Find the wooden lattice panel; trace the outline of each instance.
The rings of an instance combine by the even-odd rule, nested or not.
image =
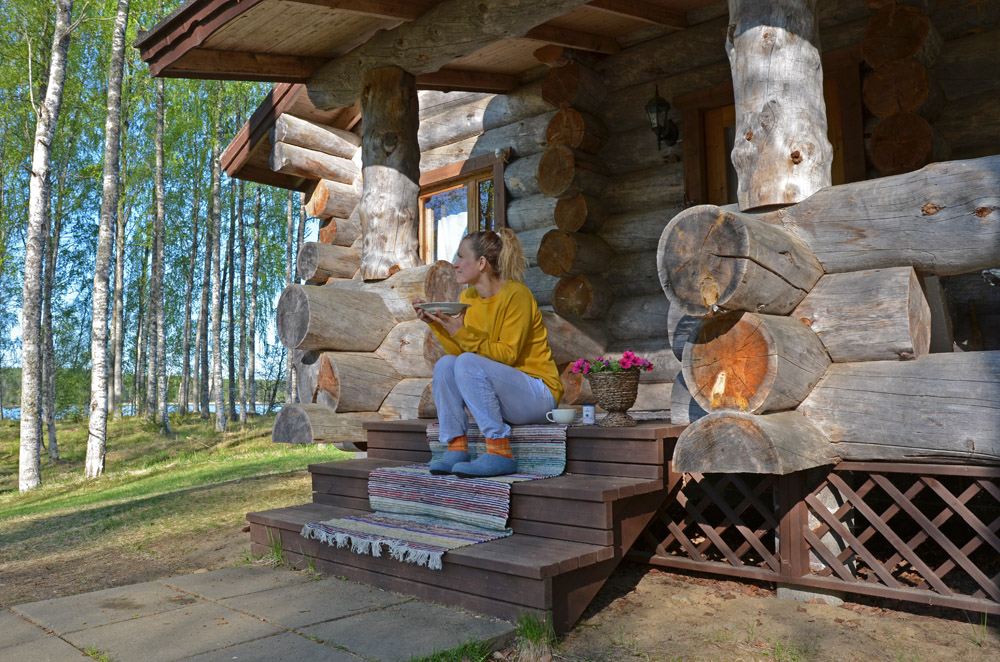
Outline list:
[[[917,464],[844,462],[832,470],[817,469],[784,476],[669,474],[669,496],[632,550],[631,557],[657,565],[925,603],[1000,614],[1000,468]]]

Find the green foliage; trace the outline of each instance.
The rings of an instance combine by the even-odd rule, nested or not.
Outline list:
[[[456,648],[445,651],[438,651],[429,656],[421,658],[411,658],[410,662],[486,662],[490,657],[492,650],[485,643],[474,640],[470,640]]]
[[[517,621],[517,637],[522,641],[538,645],[555,645],[557,641],[554,629],[548,616],[540,619],[536,614],[527,612],[521,614]]]

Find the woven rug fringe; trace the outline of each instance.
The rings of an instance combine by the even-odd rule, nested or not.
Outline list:
[[[440,570],[443,566],[442,560],[443,552],[439,553],[411,548],[405,541],[389,538],[376,538],[368,537],[362,534],[352,534],[341,532],[327,532],[305,525],[299,534],[304,538],[308,539],[312,538],[329,545],[341,548],[349,547],[353,553],[381,557],[383,545],[388,548],[390,557],[395,560],[427,567],[434,570]]]

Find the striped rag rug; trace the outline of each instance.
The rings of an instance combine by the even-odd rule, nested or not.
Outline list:
[[[386,550],[391,558],[435,569],[442,569],[442,556],[450,550],[511,535],[512,531],[506,525],[509,514],[511,483],[560,475],[565,469],[566,455],[565,444],[566,426],[558,425],[512,426],[511,449],[518,462],[519,473],[500,477],[461,479],[450,475],[436,476],[429,473],[427,463],[373,470],[369,477],[369,501],[374,513],[306,524],[301,533],[303,537],[317,539],[332,546],[378,557]],[[474,458],[486,451],[484,436],[474,425],[468,432],[470,455]],[[447,450],[447,444],[439,441],[439,429],[436,423],[428,426],[428,437],[433,459]]]

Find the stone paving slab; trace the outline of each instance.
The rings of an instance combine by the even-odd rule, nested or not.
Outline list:
[[[41,628],[19,616],[0,609],[0,650],[8,647],[20,645],[46,637],[47,633]]]
[[[176,576],[158,580],[161,584],[198,595],[213,600],[218,600],[306,582],[310,579],[304,574],[272,568],[267,566],[248,565],[195,574]]]
[[[428,656],[438,651],[449,650],[473,639],[499,648],[513,639],[516,629],[513,624],[484,617],[477,617],[462,611],[424,602],[413,601],[300,629],[304,635],[317,637],[328,644],[341,646],[358,655],[387,662],[405,662],[411,659]]]
[[[80,662],[84,660],[92,662],[93,658],[89,657],[73,646],[56,636],[46,634],[40,629],[43,637],[29,642],[0,648],[0,662]]]
[[[273,624],[294,629],[410,601],[411,597],[334,578],[319,580],[220,600],[219,602],[233,609],[262,618]]]
[[[156,582],[147,582],[62,598],[52,599],[15,606],[11,610],[39,625],[48,628],[61,635],[79,630],[180,608],[196,602],[196,598]]]
[[[192,662],[231,662],[235,660],[242,662],[273,662],[284,660],[299,662],[367,662],[361,658],[345,651],[318,643],[295,633],[285,633],[208,652],[183,659]]]
[[[101,650],[113,659],[119,661],[166,662],[283,632],[279,628],[213,603],[200,601],[191,606],[117,623],[81,630],[67,634],[65,638],[73,644],[83,649],[91,647]]]

